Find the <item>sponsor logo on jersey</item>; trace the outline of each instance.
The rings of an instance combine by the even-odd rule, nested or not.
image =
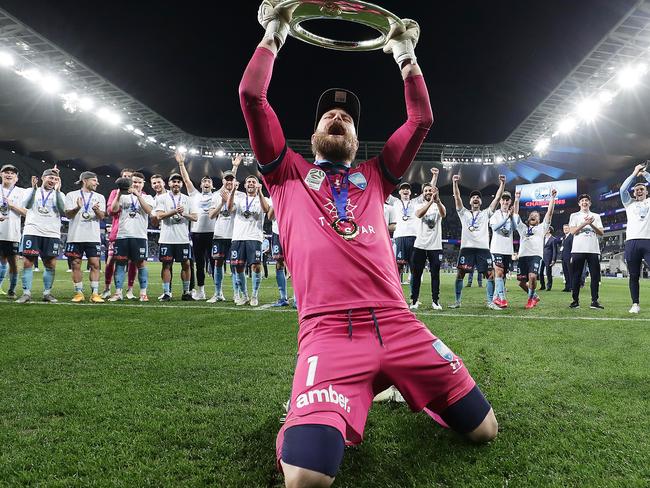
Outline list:
[[[345,412],[350,413],[351,410],[349,398],[336,392],[331,384],[330,384],[327,389],[320,389],[310,390],[298,396],[296,400],[296,408],[303,408],[315,403],[331,403],[340,406]]]
[[[357,173],[351,173],[349,176],[349,182],[356,186],[361,190],[365,190],[367,186],[367,181],[364,175],[360,172],[355,172]]]
[[[314,190],[319,191],[326,176],[323,170],[315,168],[309,170],[304,180],[308,187]]]
[[[433,347],[444,360],[451,362],[454,356],[452,351],[439,339],[433,342]]]

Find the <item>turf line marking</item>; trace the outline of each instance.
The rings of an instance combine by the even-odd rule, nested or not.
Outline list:
[[[517,319],[528,320],[532,319],[549,320],[585,321],[615,321],[638,322],[650,322],[650,318],[630,317],[596,317],[582,316],[578,317],[526,315],[522,315],[476,314],[437,313],[438,312],[418,312],[417,316],[439,317],[452,318],[492,318],[505,317],[509,319]],[[284,313],[297,313],[296,310],[288,307],[284,308],[273,308],[269,305],[264,305],[256,307],[246,306],[232,306],[188,305],[158,304],[158,308],[183,309],[189,311],[196,309],[201,310],[207,310],[220,311],[222,310],[233,311]],[[107,307],[117,306],[122,308],[126,307],[137,308],[151,308],[153,301],[149,304],[133,303],[129,303],[125,299],[124,302],[115,304],[111,303],[101,304],[59,302],[55,304],[39,302],[38,301],[30,302],[25,305],[34,306],[53,306],[96,307],[102,308]]]

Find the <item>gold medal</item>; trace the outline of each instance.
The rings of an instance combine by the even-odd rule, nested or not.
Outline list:
[[[348,219],[344,220],[339,218],[330,224],[335,231],[335,232],[346,240],[353,240],[358,236],[359,232],[359,226],[352,219]]]

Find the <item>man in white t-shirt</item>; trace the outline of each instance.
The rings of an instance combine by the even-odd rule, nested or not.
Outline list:
[[[532,309],[539,303],[540,299],[536,292],[537,282],[540,273],[543,272],[542,265],[545,236],[550,226],[555,205],[557,190],[553,189],[547,212],[542,222],[538,211],[529,212],[527,222],[523,222],[519,215],[519,201],[521,192],[517,191],[515,195],[514,212],[513,216],[520,238],[520,242],[518,254],[518,266],[517,277],[520,287],[529,295],[525,308]]]
[[[0,201],[0,286],[9,271],[9,287],[6,296],[11,299],[16,299],[15,289],[18,279],[18,258],[21,233],[21,217],[26,216],[26,209],[24,208],[25,190],[16,186],[18,178],[18,171],[16,167],[10,164],[4,164],[0,170],[0,175],[2,179]]]
[[[223,291],[224,262],[230,259],[230,253],[234,221],[234,215],[228,208],[227,202],[230,194],[236,191],[235,184],[236,169],[234,166],[232,170],[223,171],[222,180],[222,185],[219,191],[215,192],[213,196],[210,209],[208,214],[210,219],[216,219],[212,243],[212,249],[211,253],[214,260],[213,277],[215,288],[215,294],[206,302],[213,303],[226,300]],[[239,288],[237,274],[234,264],[231,261],[231,276],[234,296],[234,300],[237,301],[239,296]]]
[[[492,255],[490,251],[489,236],[489,221],[498,205],[505,188],[505,175],[499,175],[499,187],[495,197],[488,208],[481,210],[482,200],[481,192],[477,190],[471,191],[469,201],[470,209],[464,208],[459,187],[460,175],[453,175],[452,179],[455,204],[461,223],[461,247],[458,261],[455,288],[456,301],[449,308],[460,308],[461,304],[464,275],[468,272],[472,272],[476,268],[477,272],[483,274],[487,279],[486,291],[488,308],[501,311],[501,307],[493,302],[494,287]]]
[[[144,182],[144,174],[135,171],[130,179],[121,178],[116,181],[121,190],[111,203],[110,210],[111,215],[119,215],[118,229],[114,249],[114,258],[116,262],[115,279],[116,292],[108,301],[114,302],[123,300],[122,290],[128,261],[133,261],[137,267],[141,302],[148,302],[147,290],[148,282],[148,270],[146,266],[148,255],[148,219],[155,203],[153,197],[143,192]]]
[[[512,199],[510,192],[504,191],[501,197],[499,207],[490,218],[489,223],[492,233],[490,248],[493,260],[495,277],[495,289],[493,302],[501,308],[507,308],[508,304],[506,296],[505,281],[512,262],[512,255],[514,254],[513,239],[515,224],[512,216],[513,212]]]
[[[412,194],[411,185],[407,182],[402,182],[399,187],[399,192],[400,198],[395,200],[393,204],[393,210],[396,221],[396,225],[393,234],[393,238],[395,243],[396,259],[400,275],[400,281],[403,282],[402,277],[403,273],[410,267],[413,250],[413,245],[417,236],[419,221],[415,215],[416,202],[411,198]],[[412,286],[412,275],[408,282]]]
[[[33,277],[33,263],[40,256],[43,261],[45,268],[43,276],[44,289],[43,294],[43,301],[54,303],[58,301],[50,294],[54,282],[56,263],[60,248],[61,226],[61,217],[64,213],[64,201],[65,195],[60,191],[61,183],[58,169],[54,168],[45,170],[42,175],[42,186],[38,188],[38,177],[32,176],[32,190],[24,192],[25,198],[23,206],[27,210],[22,240],[23,272],[22,282],[23,286],[23,294],[16,303],[28,303],[31,299],[31,292]]]
[[[158,301],[166,302],[171,301],[171,270],[174,262],[181,263],[181,277],[183,290],[182,301],[194,301],[190,289],[190,282],[192,250],[189,233],[189,223],[198,221],[198,217],[192,205],[192,198],[180,192],[183,185],[182,175],[175,173],[170,176],[168,183],[171,190],[165,195],[159,196],[155,202],[154,212],[159,220],[161,229],[159,241],[159,259],[162,263],[161,276],[163,288],[163,294]]]
[[[572,214],[569,220],[570,231],[574,235],[571,256],[571,265],[573,269],[573,278],[572,282],[573,288],[571,308],[579,308],[579,296],[581,285],[581,275],[586,262],[589,268],[590,277],[591,299],[590,309],[600,309],[604,308],[599,302],[600,262],[600,249],[598,237],[604,235],[602,222],[599,215],[590,211],[591,203],[591,197],[587,194],[581,194],[578,198],[579,211]]]
[[[641,271],[642,261],[645,260],[646,265],[650,266],[650,199],[646,198],[649,194],[645,183],[650,181],[650,174],[647,170],[647,162],[636,166],[632,174],[623,183],[620,188],[620,196],[627,214],[627,223],[625,249],[625,258],[629,275],[629,286],[632,303],[629,313],[638,314],[640,310],[639,300],[640,290],[639,282]],[[638,176],[643,176],[646,182],[635,182]],[[634,199],[630,195],[630,190],[633,191]]]
[[[419,295],[422,277],[426,262],[428,259],[431,276],[432,298],[432,309],[437,310],[443,310],[439,303],[440,281],[440,268],[442,260],[442,219],[446,217],[446,209],[439,197],[439,191],[436,185],[439,172],[438,168],[431,168],[432,176],[431,182],[424,184],[422,188],[423,199],[416,207],[415,217],[419,220],[418,233],[414,245],[412,260],[412,282],[411,309],[419,309]]]
[[[245,267],[250,264],[252,271],[253,287],[249,305],[254,306],[259,305],[258,293],[261,282],[261,245],[264,238],[263,231],[264,220],[270,208],[262,192],[262,186],[256,176],[250,175],[244,181],[245,193],[239,194],[235,191],[231,192],[228,199],[228,209],[234,216],[234,221],[230,257],[231,263],[236,266],[240,295],[235,305],[243,305],[249,302],[246,284]]]
[[[65,201],[65,213],[69,221],[69,227],[65,252],[72,269],[72,277],[75,293],[71,301],[77,303],[85,301],[81,264],[83,256],[87,257],[90,268],[91,303],[103,303],[104,301],[99,294],[99,284],[101,249],[100,222],[104,219],[106,212],[106,206],[105,197],[96,191],[99,184],[97,176],[94,172],[86,171],[81,173],[80,177],[76,184],[82,184],[82,189],[67,193]]]

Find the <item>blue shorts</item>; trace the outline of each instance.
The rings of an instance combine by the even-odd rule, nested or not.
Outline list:
[[[58,238],[54,238],[30,235],[24,235],[21,243],[22,251],[22,255],[26,257],[36,257],[40,255],[43,259],[58,257],[60,248],[60,241]]]
[[[146,260],[148,257],[148,243],[147,239],[137,238],[122,238],[116,240],[114,246],[114,259],[120,262],[129,261],[138,262]]]
[[[8,258],[19,254],[19,242],[7,241],[0,241],[0,257],[4,258]]]
[[[498,267],[506,272],[508,272],[511,266],[512,259],[512,255],[497,254],[493,254],[493,263],[494,267]]]
[[[273,259],[275,260],[284,259],[284,255],[282,247],[280,242],[279,235],[273,232],[272,239],[271,250]]]
[[[527,280],[529,274],[534,273],[538,276],[541,268],[542,260],[542,256],[526,256],[524,257],[519,257],[518,261],[517,280]]]
[[[82,258],[85,254],[87,258],[92,258],[101,256],[101,243],[91,243],[87,242],[81,243],[74,243],[67,243],[65,247],[64,255],[69,258]]]
[[[471,271],[475,269],[480,273],[485,273],[493,269],[492,253],[487,249],[471,248],[462,248],[460,251],[457,268],[467,271]]]
[[[182,244],[178,243],[168,244],[163,243],[159,245],[159,261],[168,263],[173,262],[182,263],[188,260],[192,259],[191,245],[187,242]]]
[[[396,246],[396,260],[399,265],[409,264],[413,253],[413,249],[416,238],[415,236],[404,236],[395,238]]]
[[[212,259],[223,259],[228,258],[230,254],[231,244],[231,239],[213,239],[212,244]]]
[[[262,243],[256,240],[247,240],[245,241],[232,241],[230,252],[230,262],[234,265],[249,265],[261,263],[262,257],[261,247]]]

